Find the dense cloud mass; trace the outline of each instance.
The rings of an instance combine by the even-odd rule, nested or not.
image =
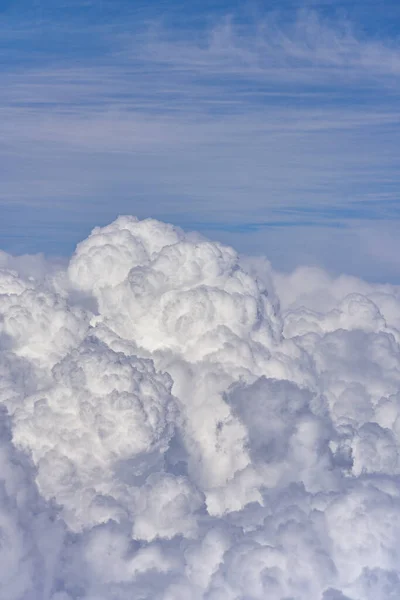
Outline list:
[[[94,229],[65,266],[34,257],[15,258],[0,252],[0,600],[398,600],[400,588],[400,288],[388,285],[372,285],[350,277],[331,278],[319,269],[304,267],[289,275],[274,273],[266,260],[240,257],[233,250],[158,221],[121,217],[107,227]]]

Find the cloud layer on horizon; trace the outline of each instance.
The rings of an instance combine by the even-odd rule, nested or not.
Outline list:
[[[373,285],[345,275],[335,279],[320,269],[305,266],[288,275],[272,271],[267,260],[241,257],[231,248],[158,221],[121,217],[106,227],[94,229],[65,265],[0,253],[0,424],[0,596],[12,600],[321,600],[386,600],[399,597],[400,469],[400,288],[392,285]]]

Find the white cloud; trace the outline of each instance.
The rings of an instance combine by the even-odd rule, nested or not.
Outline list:
[[[399,588],[398,543],[400,520],[400,345],[400,300],[397,286],[369,284],[351,277],[333,278],[317,268],[304,267],[289,275],[273,272],[266,260],[240,259],[234,250],[156,221],[123,217],[104,228],[96,228],[64,266],[30,258],[18,259],[3,254],[0,272],[1,335],[0,340],[1,403],[0,476],[1,597],[13,600],[92,600],[127,599],[270,600],[385,600],[397,597]]]
[[[321,82],[329,87],[336,78],[347,80],[400,75],[400,55],[398,45],[370,39],[359,34],[348,20],[323,19],[315,10],[296,10],[292,18],[283,20],[279,11],[273,11],[251,23],[244,23],[229,17],[223,20],[205,33],[192,32],[187,36],[183,33],[181,41],[171,40],[169,32],[156,27],[147,39],[147,57],[150,62],[170,63],[187,73],[199,73],[247,76],[252,75],[262,78],[311,83]]]

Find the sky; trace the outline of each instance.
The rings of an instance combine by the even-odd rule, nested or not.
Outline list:
[[[121,214],[158,218],[231,245],[244,254],[266,255],[277,269],[288,271],[301,264],[320,266],[335,274],[346,273],[374,281],[399,283],[398,251],[400,160],[400,4],[395,0],[348,0],[239,2],[233,1],[150,2],[113,0],[1,1],[0,6],[0,248],[14,254],[68,255],[95,225],[105,225]]]
[[[142,2],[111,0],[0,1],[0,600],[399,600],[400,594],[400,339],[399,209],[400,151],[400,5],[398,1],[240,1]]]

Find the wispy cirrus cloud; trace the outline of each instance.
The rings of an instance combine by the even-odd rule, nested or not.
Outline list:
[[[338,79],[349,81],[350,77],[366,82],[371,78],[400,75],[400,50],[397,43],[371,39],[357,35],[351,23],[345,20],[323,21],[314,10],[302,10],[296,13],[296,17],[288,22],[283,20],[280,12],[273,12],[269,17],[251,24],[237,24],[234,19],[229,17],[196,38],[177,40],[158,27],[154,27],[144,56],[187,72],[226,75],[232,74],[260,78],[267,77],[280,82],[293,81],[315,85],[319,81],[325,85],[334,85]]]
[[[4,69],[0,93],[3,179],[0,201],[3,206],[18,203],[37,210],[62,209],[72,222],[78,218],[91,222],[93,213],[104,222],[119,212],[132,212],[140,216],[155,215],[190,227],[231,229],[287,225],[320,226],[336,224],[353,228],[358,221],[376,219],[391,221],[398,216],[400,48],[393,40],[368,38],[344,20],[322,19],[317,11],[302,11],[288,21],[279,10],[247,23],[227,16],[205,28],[168,28],[156,22],[137,24],[133,32],[119,20],[115,27],[93,25],[101,52],[73,55],[59,50],[55,61],[41,55],[14,69]],[[63,23],[64,40],[75,39],[84,47],[83,30]],[[21,54],[28,53],[29,40],[17,50]],[[58,25],[52,24],[53,37]]]

